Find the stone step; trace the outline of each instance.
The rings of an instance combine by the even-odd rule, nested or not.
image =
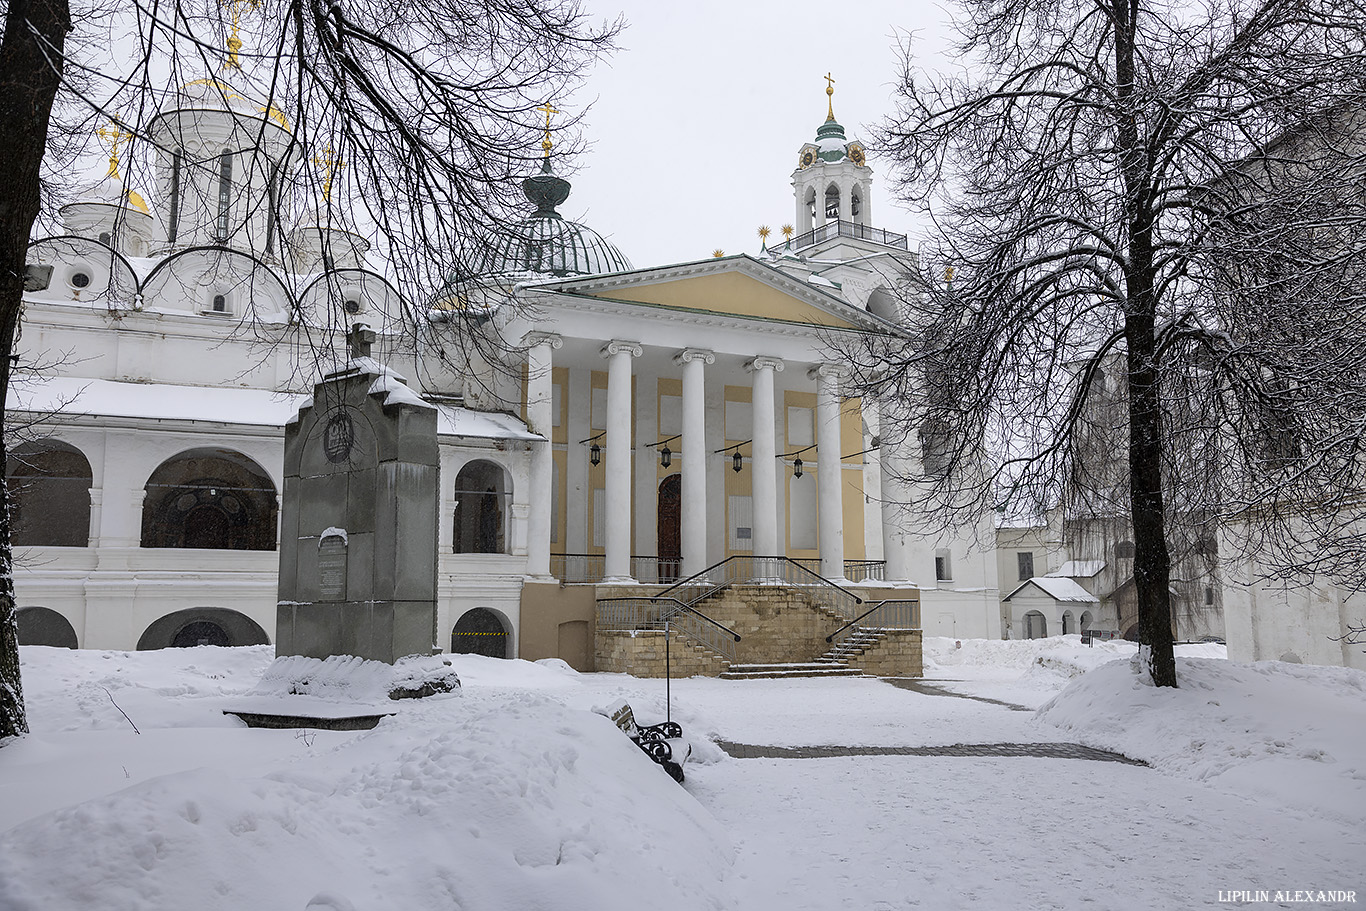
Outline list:
[[[800,662],[796,663],[751,664],[733,664],[719,676],[723,679],[770,679],[842,676],[862,676],[862,671],[843,663],[829,662]]]

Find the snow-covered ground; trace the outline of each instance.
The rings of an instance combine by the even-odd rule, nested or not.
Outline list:
[[[926,640],[927,689],[917,693],[871,678],[781,681],[674,680],[671,708],[695,746],[685,787],[677,786],[592,708],[626,698],[644,723],[665,714],[664,682],[573,671],[562,663],[454,658],[464,686],[458,693],[390,704],[398,712],[369,733],[248,730],[222,711],[250,700],[272,658],[270,648],[170,650],[134,653],[22,649],[32,736],[0,748],[0,910],[329,909],[340,911],[403,909],[823,909],[1166,909],[1228,906],[1234,891],[1353,891],[1365,903],[1366,673],[1277,663],[1232,664],[1217,645],[1181,647],[1179,690],[1146,687],[1130,667],[1134,646],[1063,637],[1029,642]],[[730,759],[713,744],[718,739],[758,745],[933,746],[961,743],[1072,742],[1121,752],[1153,767],[1070,759],[940,756],[855,756],[819,759]],[[1024,711],[951,692],[1038,710]]]

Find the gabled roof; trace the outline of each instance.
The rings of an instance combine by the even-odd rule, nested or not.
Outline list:
[[[1075,560],[1065,562],[1058,570],[1045,574],[1051,578],[1091,578],[1098,574],[1105,568],[1106,564],[1104,560]]]
[[[645,269],[539,283],[522,287],[530,291],[683,312],[706,312],[747,319],[803,325],[827,329],[900,335],[902,330],[894,324],[854,306],[824,288],[792,276],[746,254]]]
[[[1088,592],[1072,579],[1047,577],[1034,577],[1023,583],[1002,600],[1007,602],[1028,587],[1033,586],[1058,602],[1074,602],[1099,603],[1100,599]]]

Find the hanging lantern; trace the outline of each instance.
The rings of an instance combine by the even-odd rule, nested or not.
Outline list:
[[[666,468],[670,467],[672,458],[672,452],[666,444],[661,448],[659,453],[662,467]]]
[[[794,478],[801,478],[803,474],[803,461],[798,457],[794,459],[793,466],[793,474]]]
[[[733,470],[738,473],[742,470],[743,458],[739,449],[737,448],[734,453],[732,458],[733,466]]]
[[[601,461],[601,448],[598,443],[594,442],[590,448],[590,462],[592,466],[598,466]]]

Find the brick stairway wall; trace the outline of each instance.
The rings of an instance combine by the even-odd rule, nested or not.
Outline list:
[[[922,630],[886,630],[882,640],[851,661],[867,674],[882,677],[923,677]]]
[[[830,647],[824,639],[843,622],[838,616],[814,605],[798,592],[780,586],[736,586],[698,605],[698,609],[709,617],[737,632],[743,638],[736,646],[736,663],[806,662],[824,654]]]
[[[661,678],[665,676],[666,666],[665,635],[662,630],[642,630],[632,631],[598,630],[596,637],[596,669],[601,672],[627,673],[638,677]],[[697,676],[717,676],[729,666],[725,660],[707,650],[695,646],[678,632],[672,632],[667,665],[673,678]]]

